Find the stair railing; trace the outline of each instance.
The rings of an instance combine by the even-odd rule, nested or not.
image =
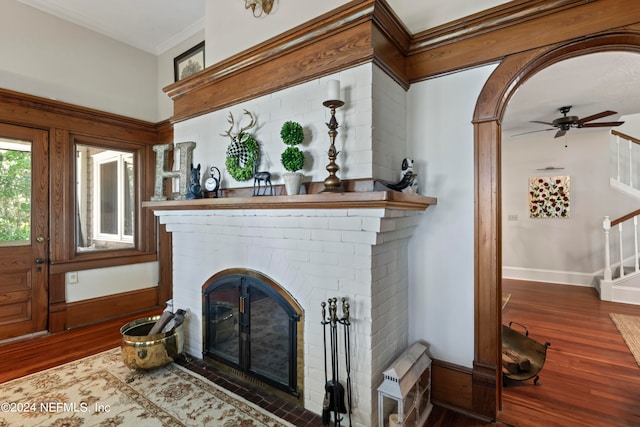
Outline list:
[[[620,278],[625,277],[624,263],[625,259],[624,246],[624,232],[627,228],[623,224],[632,225],[634,248],[634,268],[636,273],[640,272],[639,253],[638,246],[638,219],[640,216],[640,209],[639,209],[614,220],[612,220],[606,215],[603,221],[603,228],[605,236],[605,259],[604,280],[608,281],[612,280],[611,258],[610,245],[610,231],[612,227],[617,227],[619,244],[620,274]]]
[[[627,185],[632,188],[634,188],[634,181],[633,154],[634,146],[640,146],[640,140],[638,139],[615,130],[611,130],[611,134],[616,136],[616,179],[617,181]],[[621,174],[622,168],[622,162],[628,160],[628,178],[628,182],[623,182]]]

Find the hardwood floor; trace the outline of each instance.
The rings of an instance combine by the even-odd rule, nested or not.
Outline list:
[[[544,365],[540,373],[540,386],[533,385],[532,380],[524,382],[509,382],[503,389],[503,408],[496,424],[500,426],[535,427],[585,426],[592,427],[640,426],[640,369],[610,318],[608,313],[619,313],[640,316],[640,306],[600,301],[596,290],[592,288],[510,280],[504,279],[503,292],[512,294],[503,314],[503,325],[513,321],[523,324],[528,328],[530,337],[539,342],[551,342]],[[435,408],[427,425],[442,427],[478,427],[486,424],[440,408]]]
[[[96,325],[74,329],[54,334],[43,334],[31,338],[0,343],[0,383],[4,382],[69,362],[119,346],[122,338],[119,331],[121,326],[135,319],[161,314],[162,309],[141,313],[123,318],[105,322]]]
[[[540,373],[540,387],[532,386],[531,382],[510,384],[503,389],[503,411],[499,418],[505,423],[522,427],[537,426],[640,426],[640,368],[610,318],[608,313],[619,313],[640,316],[640,306],[601,301],[595,289],[591,288],[509,280],[503,280],[503,292],[511,293],[511,298],[503,312],[503,325],[513,321],[527,325],[530,337],[539,342],[550,342],[545,364]]]
[[[513,321],[526,325],[531,338],[542,343],[551,342],[544,366],[540,372],[540,386],[533,385],[532,381],[508,383],[503,390],[503,410],[499,416],[498,426],[538,427],[571,426],[640,426],[640,369],[610,318],[609,313],[620,313],[640,316],[640,306],[600,301],[595,289],[531,282],[504,280],[503,291],[512,295],[503,313],[503,324]],[[147,313],[90,327],[8,343],[0,343],[0,383],[37,371],[118,346],[121,338],[119,332],[120,326],[133,319],[153,314]],[[450,427],[479,427],[487,424],[435,406],[427,426]],[[317,419],[306,413],[305,424],[317,424]]]

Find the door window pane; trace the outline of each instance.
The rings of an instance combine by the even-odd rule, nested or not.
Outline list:
[[[0,245],[29,245],[31,230],[31,142],[15,140],[0,139]]]

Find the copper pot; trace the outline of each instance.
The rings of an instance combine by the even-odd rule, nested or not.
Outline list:
[[[183,324],[168,332],[151,335],[147,334],[161,316],[154,316],[135,320],[124,325],[120,330],[122,337],[121,351],[124,364],[131,369],[140,369],[144,370],[160,367],[172,362],[183,352],[184,340]]]

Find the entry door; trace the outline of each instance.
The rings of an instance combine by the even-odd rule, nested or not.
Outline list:
[[[47,330],[48,314],[48,135],[46,131],[4,124],[0,124],[0,340]]]

